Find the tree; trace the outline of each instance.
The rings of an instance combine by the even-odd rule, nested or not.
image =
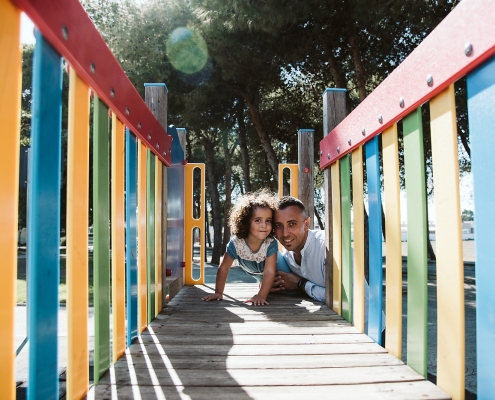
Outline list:
[[[462,211],[462,215],[461,217],[462,221],[474,221],[474,212],[471,210],[466,210],[466,209]]]

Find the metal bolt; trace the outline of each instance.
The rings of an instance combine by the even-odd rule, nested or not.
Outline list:
[[[92,61],[90,65],[90,70],[92,74],[95,74],[96,70],[96,69],[95,65]]]
[[[322,156],[323,152],[321,151],[319,152],[320,156]]]
[[[130,109],[127,107],[125,112],[128,117],[130,114]]]
[[[366,133],[365,128],[364,129],[363,127],[361,132],[364,137]]]
[[[433,84],[433,78],[431,74],[430,73],[427,77],[427,81],[426,79],[427,85],[431,87]]]
[[[399,106],[402,108],[404,108],[405,104],[404,99],[402,96],[399,101]]]
[[[161,148],[160,147],[159,143],[157,143],[156,146],[157,149]]]
[[[139,131],[142,127],[141,122],[138,122],[138,126],[137,124]]]
[[[331,158],[330,153],[327,154],[327,155],[328,160],[329,159]]]
[[[340,153],[340,148],[339,145],[337,148],[337,152]]]
[[[151,134],[148,134],[148,140],[151,140]]]
[[[348,140],[348,144],[351,145],[351,140],[350,137]]]
[[[383,119],[381,113],[378,117],[378,121],[381,125],[383,123]]]
[[[471,56],[473,49],[473,47],[471,43],[467,42],[465,45],[464,51],[466,56]]]
[[[65,40],[67,41],[69,37],[69,33],[68,29],[65,25],[63,26],[62,27],[62,35],[64,39]]]
[[[115,92],[113,88],[112,87],[110,91],[110,95],[113,99],[115,95]]]
[[[164,151],[163,154],[164,158],[167,154],[166,151]]]

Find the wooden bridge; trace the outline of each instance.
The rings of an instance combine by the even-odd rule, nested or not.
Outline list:
[[[211,287],[203,285],[185,287],[162,311],[119,360],[100,380],[99,385],[91,389],[88,398],[168,398],[195,399],[200,398],[229,399],[285,399],[318,398],[347,399],[355,398],[378,399],[450,399],[448,395],[396,358],[322,303],[301,296],[275,295],[270,297],[270,305],[265,307],[253,307],[244,303],[257,289],[257,284],[228,284],[224,301],[203,303],[200,299],[204,294],[213,292]]]

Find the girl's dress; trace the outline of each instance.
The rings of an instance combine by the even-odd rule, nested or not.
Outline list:
[[[255,277],[260,282],[262,279],[264,269],[265,259],[270,256],[278,252],[278,243],[273,237],[267,237],[261,245],[257,252],[252,252],[245,240],[234,236],[233,235],[227,246],[226,252],[233,260],[237,260],[244,271]]]

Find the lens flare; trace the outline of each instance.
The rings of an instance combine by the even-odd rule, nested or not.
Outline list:
[[[174,68],[186,74],[193,74],[202,70],[206,65],[208,58],[208,52],[206,42],[199,33],[183,27],[181,27],[174,30],[169,37],[166,44],[167,51],[167,55]]]

